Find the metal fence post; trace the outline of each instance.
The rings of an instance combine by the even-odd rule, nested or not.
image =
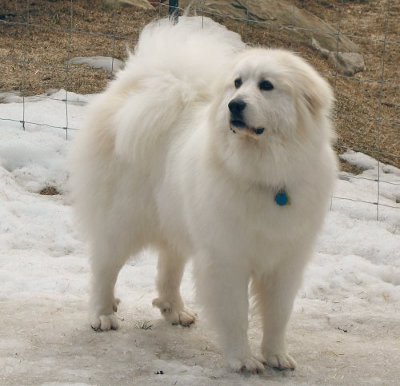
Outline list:
[[[169,14],[172,20],[176,23],[178,22],[179,0],[169,0]]]

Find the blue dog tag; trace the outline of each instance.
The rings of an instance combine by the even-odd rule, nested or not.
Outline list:
[[[278,206],[284,206],[289,204],[289,198],[285,190],[280,190],[275,196],[275,201]]]

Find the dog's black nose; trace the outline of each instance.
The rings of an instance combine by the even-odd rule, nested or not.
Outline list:
[[[231,113],[235,115],[237,115],[241,113],[245,108],[246,107],[246,103],[242,100],[238,99],[235,99],[229,102],[228,107]]]

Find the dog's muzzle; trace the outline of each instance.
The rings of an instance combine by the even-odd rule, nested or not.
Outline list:
[[[236,134],[236,129],[241,130],[246,133],[253,137],[254,137],[254,133],[257,136],[262,134],[264,132],[264,128],[252,128],[247,125],[244,119],[243,113],[246,107],[246,102],[240,99],[235,99],[231,101],[227,104],[231,114],[230,118],[231,130]]]

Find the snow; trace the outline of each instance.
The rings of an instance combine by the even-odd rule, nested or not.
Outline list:
[[[365,154],[359,152],[351,151],[353,150],[349,150],[343,154],[340,155],[340,158],[345,160],[351,164],[359,167],[360,169],[365,170],[374,169],[377,165],[377,160]]]
[[[197,325],[190,328],[173,327],[161,320],[158,310],[151,308],[151,301],[155,296],[156,257],[152,251],[146,251],[137,259],[130,261],[122,271],[117,286],[117,293],[122,299],[119,315],[124,319],[120,330],[107,333],[95,333],[89,328],[86,315],[88,278],[87,250],[75,227],[67,194],[48,196],[37,193],[51,185],[64,194],[67,176],[65,157],[72,138],[84,114],[84,106],[90,97],[60,91],[47,95],[25,98],[25,119],[42,125],[26,124],[25,132],[19,122],[0,120],[0,323],[0,385],[84,386],[89,385],[262,385],[351,385],[398,385],[400,350],[400,213],[399,195],[400,170],[381,163],[363,154],[349,151],[343,157],[365,170],[358,177],[341,171],[328,218],[316,248],[315,257],[307,269],[303,287],[298,296],[289,329],[289,346],[300,367],[294,372],[277,372],[268,368],[263,375],[243,375],[230,373],[223,366],[221,354],[213,333],[208,327],[195,300],[190,271],[185,274],[182,291],[189,307],[201,313]],[[22,98],[9,94],[0,105],[0,118],[21,120]],[[261,338],[259,320],[252,315],[249,336],[255,351]],[[46,126],[66,127],[65,96],[68,100],[68,140],[64,129]],[[379,193],[379,218],[377,222],[377,205],[365,202],[377,202],[377,174],[380,178]]]

